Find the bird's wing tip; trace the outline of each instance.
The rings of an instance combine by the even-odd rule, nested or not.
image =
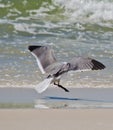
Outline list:
[[[29,45],[28,48],[28,50],[32,51],[31,52],[38,48],[43,47],[41,46],[33,45]]]

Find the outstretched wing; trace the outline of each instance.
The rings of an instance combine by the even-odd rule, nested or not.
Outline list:
[[[105,65],[104,65],[100,62],[94,59],[90,58],[77,57],[76,59],[76,57],[74,58],[69,62],[70,64],[69,70],[74,70],[78,71],[76,70],[80,71],[95,70],[100,70],[105,68]]]
[[[33,56],[35,56],[36,59],[38,64],[39,68],[43,74],[46,72],[46,68],[50,65],[56,62],[56,58],[55,58],[53,50],[49,47],[45,46],[29,46],[28,48],[31,52]]]

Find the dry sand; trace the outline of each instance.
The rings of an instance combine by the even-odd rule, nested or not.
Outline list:
[[[0,112],[0,130],[113,130],[113,109],[78,109],[74,110],[66,109],[45,109],[47,110],[41,109],[1,109]]]

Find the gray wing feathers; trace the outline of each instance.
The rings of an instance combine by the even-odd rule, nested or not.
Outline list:
[[[92,70],[100,70],[105,68],[105,66],[100,62],[94,59],[90,58],[77,57],[73,58],[70,62],[66,62],[64,65],[64,63],[60,63],[60,64],[56,62],[56,58],[55,58],[53,50],[49,47],[45,46],[29,46],[28,48],[32,53],[35,57],[39,66],[40,69],[43,74],[46,72],[49,73],[47,72],[51,72],[53,71],[54,73],[60,70],[59,74],[60,73],[62,73],[72,70],[77,70],[75,71],[79,70],[81,71]]]
[[[99,70],[100,68],[100,70],[105,68],[105,66],[101,63],[98,61],[94,59],[89,58],[77,57],[78,58],[74,58],[69,62],[70,64],[70,70]]]
[[[41,64],[44,70],[50,65],[56,62],[56,58],[55,58],[53,50],[49,47],[43,46],[29,46],[28,48],[35,56],[36,57],[37,57]]]

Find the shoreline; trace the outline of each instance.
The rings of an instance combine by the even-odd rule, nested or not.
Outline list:
[[[77,110],[63,109],[51,109],[47,110],[27,109],[0,109],[0,128],[4,130],[21,130],[25,129],[29,130],[33,129],[34,130],[40,129],[38,130],[53,130],[51,129],[58,130],[76,130],[74,129],[81,130],[107,130],[105,129],[113,130],[113,109],[84,109],[86,110],[81,109]]]
[[[101,108],[106,109],[113,108],[113,89],[109,88],[100,88],[102,89],[94,88],[80,88],[68,89],[71,91],[68,93],[58,88],[49,88],[48,90],[41,94],[38,94],[34,89],[22,88],[0,88],[0,108],[21,108],[25,108],[50,109],[52,108],[57,109],[94,109]]]

